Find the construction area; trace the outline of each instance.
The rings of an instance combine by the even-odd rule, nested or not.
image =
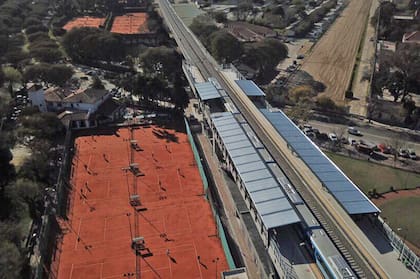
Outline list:
[[[69,31],[74,28],[88,27],[99,28],[99,27],[104,25],[105,21],[105,18],[102,18],[85,16],[83,17],[74,18],[63,26],[63,30]]]
[[[349,86],[359,46],[365,30],[372,0],[352,0],[327,32],[319,41],[305,60],[302,69],[310,74],[316,80],[322,83],[327,87],[323,95],[330,98],[338,104],[343,105],[345,100],[345,91]]]
[[[229,269],[209,202],[205,197],[203,185],[187,135],[183,132],[153,126],[132,128],[121,128],[104,135],[81,136],[75,139],[75,147],[71,175],[71,188],[68,219],[60,222],[63,234],[53,262],[58,278],[210,278],[219,277],[221,272]]]
[[[147,13],[137,12],[139,13],[130,13],[119,16],[115,16],[110,32],[114,33],[123,34],[129,35],[127,34],[138,34],[149,33],[149,29],[147,23],[148,17]]]

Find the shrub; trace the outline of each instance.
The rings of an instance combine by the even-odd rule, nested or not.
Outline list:
[[[345,98],[349,99],[353,99],[354,94],[353,93],[351,90],[347,90],[345,93]]]

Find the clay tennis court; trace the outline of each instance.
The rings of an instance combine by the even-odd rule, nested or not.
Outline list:
[[[215,278],[221,271],[229,269],[217,232],[210,205],[203,195],[203,185],[186,134],[153,126],[134,129],[122,128],[112,135],[90,136],[79,137],[75,140],[76,152],[73,160],[71,204],[68,222],[62,222],[65,233],[54,265],[58,266],[58,278]],[[136,237],[144,237],[144,243],[137,257],[131,241]],[[134,206],[130,205],[130,198],[138,193],[140,202]],[[128,170],[129,161],[138,163],[138,172]]]
[[[102,18],[85,16],[83,17],[75,18],[70,21],[63,26],[63,30],[64,28],[67,32],[68,31],[74,28],[89,27],[93,27],[97,28],[105,23],[105,18]]]
[[[148,17],[146,13],[131,13],[120,16],[116,16],[114,19],[111,30],[112,33],[125,34],[137,34],[148,33],[149,31],[147,24]]]
[[[345,98],[345,91],[347,90],[351,77],[360,41],[367,23],[366,20],[369,14],[370,7],[372,0],[351,0],[340,16],[336,20],[327,32],[317,43],[312,52],[305,60],[302,69],[312,75],[314,79],[323,83],[326,87],[324,95],[330,98],[340,105],[344,104]]]

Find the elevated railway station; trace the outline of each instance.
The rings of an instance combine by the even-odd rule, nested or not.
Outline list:
[[[183,67],[190,85],[200,104],[203,131],[207,134],[222,167],[231,177],[245,202],[246,210],[253,213],[253,220],[277,273],[258,278],[274,278],[278,277],[297,278],[297,273],[292,271],[299,266],[293,263],[294,256],[286,253],[297,249],[288,249],[285,237],[296,234],[305,242],[297,244],[307,247],[325,278],[392,278],[391,274],[404,274],[406,278],[412,278],[412,274],[399,263],[391,254],[383,255],[357,224],[355,220],[361,217],[377,218],[379,211],[357,187],[302,134],[298,134],[298,127],[288,127],[278,123],[278,115],[267,110],[263,96],[250,81],[243,82],[244,78],[225,71],[224,66],[218,65],[204,47],[179,18],[167,0],[159,0],[159,6],[167,24],[186,60]],[[203,82],[211,82],[221,96],[214,99],[222,102],[222,107],[214,107],[198,93],[195,82],[191,82],[193,75],[201,76]],[[270,200],[266,194],[257,194],[260,189],[267,194],[274,190],[273,199],[282,200],[280,207],[277,203],[271,207],[264,206]],[[190,65],[195,71],[189,71],[185,65]],[[250,161],[240,158],[250,155]],[[277,216],[274,221],[269,217],[273,214]],[[294,221],[294,214],[298,216],[299,221]],[[270,181],[267,189],[264,180]],[[290,214],[283,215],[283,210]]]

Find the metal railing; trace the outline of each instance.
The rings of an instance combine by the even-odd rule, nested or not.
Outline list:
[[[407,268],[411,269],[417,274],[417,278],[420,278],[420,260],[418,256],[409,248],[405,242],[405,238],[401,239],[393,229],[379,216],[377,220],[377,225],[379,226],[391,245],[399,254],[399,260],[405,264]]]

